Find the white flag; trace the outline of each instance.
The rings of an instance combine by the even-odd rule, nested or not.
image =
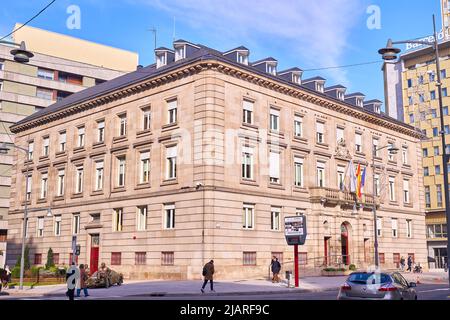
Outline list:
[[[350,179],[350,192],[354,193],[355,192],[356,192],[357,177],[356,177],[354,165],[352,160],[350,160],[349,165],[349,169],[347,173],[349,175]]]

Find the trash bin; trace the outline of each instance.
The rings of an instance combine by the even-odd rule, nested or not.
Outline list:
[[[286,271],[285,274],[286,279],[289,280],[291,279],[292,271]]]

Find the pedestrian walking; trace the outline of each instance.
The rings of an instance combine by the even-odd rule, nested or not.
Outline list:
[[[273,274],[272,283],[276,283],[280,282],[279,275],[279,274],[281,270],[281,265],[277,257],[273,256],[271,264],[271,269]]]
[[[80,269],[79,286],[77,289],[77,297],[80,297],[81,290],[83,290],[85,297],[87,297],[89,296],[87,288],[87,284],[86,282],[88,278],[87,272],[84,264],[81,264],[79,268]]]
[[[402,256],[400,260],[400,267],[402,272],[404,271],[405,265],[405,260],[403,256]]]
[[[213,276],[215,271],[214,268],[214,262],[212,259],[210,262],[206,263],[203,269],[202,275],[204,276],[204,281],[203,285],[201,289],[201,292],[204,293],[204,290],[209,280],[210,282],[210,286],[211,292],[215,292],[214,288],[213,287]]]
[[[412,257],[410,256],[408,256],[407,264],[408,266],[407,271],[410,272],[412,271],[412,266],[413,262],[412,261]]]

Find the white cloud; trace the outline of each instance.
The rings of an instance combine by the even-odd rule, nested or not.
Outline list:
[[[248,1],[224,0],[220,1],[208,0],[135,0],[131,2],[143,3],[176,16],[177,20],[189,25],[203,33],[214,33],[217,41],[238,43],[245,45],[251,49],[259,48],[267,50],[269,46],[277,48],[271,52],[283,51],[292,57],[299,57],[294,59],[300,67],[314,67],[333,66],[342,64],[343,55],[348,47],[347,42],[351,31],[360,17],[366,13],[361,1],[355,0],[329,0],[325,1],[297,0],[260,0]],[[338,69],[328,72],[334,81],[348,85],[345,70]]]

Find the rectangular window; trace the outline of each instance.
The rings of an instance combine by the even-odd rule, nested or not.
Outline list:
[[[374,138],[373,137],[372,143],[373,151],[373,155],[374,157],[378,157],[380,156],[379,153],[379,147],[378,149],[379,140]]]
[[[102,143],[100,142],[104,142],[105,138],[105,121],[103,120],[97,122],[97,142]]]
[[[294,121],[294,133],[295,137],[302,137],[303,135],[303,121],[302,117],[298,116],[295,116]]]
[[[345,187],[345,167],[341,166],[338,166],[337,169],[337,178],[338,186],[339,190],[344,191]]]
[[[111,265],[121,265],[121,253],[119,252],[112,252],[111,255]]]
[[[104,171],[104,163],[103,161],[99,161],[95,163],[96,170],[95,173],[95,191],[99,191],[103,189]]]
[[[362,134],[360,133],[356,133],[355,136],[355,148],[356,152],[360,152],[361,154],[362,150]]]
[[[379,174],[375,174],[374,176],[375,188],[375,196],[380,196],[380,176]]]
[[[249,124],[253,124],[253,120],[254,104],[253,102],[246,100],[244,100],[243,103],[243,123]]]
[[[37,237],[43,237],[44,233],[44,217],[38,217],[37,224]]]
[[[43,137],[43,149],[42,154],[44,157],[48,157],[49,155],[49,147],[50,141],[49,137],[45,137],[44,139]]]
[[[276,109],[272,108],[270,110],[270,130],[274,131],[279,132],[279,127],[280,111]]]
[[[42,254],[35,254],[34,257],[34,265],[41,265],[42,263]]]
[[[174,264],[174,252],[162,252],[161,255],[161,265],[166,266],[173,266]]]
[[[395,190],[395,177],[389,177],[389,197],[390,201],[396,201]]]
[[[118,157],[117,159],[118,163],[118,167],[117,168],[118,172],[117,181],[117,186],[120,187],[124,187],[125,185],[126,164],[126,158],[124,157]]]
[[[48,187],[48,174],[46,173],[41,175],[41,186],[40,199],[45,199],[47,197]]]
[[[151,129],[151,111],[150,107],[147,107],[142,109],[143,122],[142,125],[142,130],[146,131]]]
[[[408,159],[409,161],[408,152],[408,148],[406,147],[402,147],[402,162],[404,165],[408,165]]]
[[[450,115],[449,114],[448,110],[448,106],[444,106],[443,109],[443,114],[446,116]]]
[[[37,74],[38,78],[50,80],[54,80],[54,71],[46,69],[38,68],[38,72]]]
[[[243,229],[253,229],[254,227],[254,205],[244,204],[243,209]]]
[[[83,182],[84,170],[82,166],[78,166],[80,167],[76,167],[76,184],[75,193],[78,194],[82,193],[83,191]]]
[[[435,80],[435,75],[434,71],[432,72],[430,72],[429,75],[429,82],[434,82]]]
[[[51,90],[43,88],[37,88],[36,91],[36,97],[46,100],[50,100],[49,101],[53,100],[53,90]]]
[[[171,147],[167,147],[166,152],[166,178],[167,180],[176,179],[177,175],[177,146],[173,146]]]
[[[423,148],[423,157],[428,157],[428,149],[427,148]]]
[[[123,114],[119,115],[119,137],[121,137],[126,136],[127,132],[127,116],[126,114]]]
[[[299,265],[306,266],[307,264],[307,252],[299,252],[298,257]]]
[[[54,235],[56,236],[60,236],[61,234],[61,219],[62,219],[61,215],[55,215],[54,218]]]
[[[148,183],[150,180],[150,153],[151,152],[147,151],[145,152],[141,152],[140,155],[140,174],[139,183]]]
[[[273,183],[280,183],[280,154],[276,152],[270,152],[270,157],[269,162],[270,168],[269,176],[270,174],[270,182]]]
[[[447,88],[443,88],[442,91],[442,95],[443,97],[447,97],[448,95]]]
[[[425,95],[423,93],[419,93],[419,101],[420,103],[424,103],[425,101]]]
[[[378,237],[382,237],[382,220],[381,218],[377,218],[377,235]]]
[[[80,230],[80,214],[73,214],[72,219],[72,234],[75,235],[79,234]]]
[[[391,220],[392,232],[392,237],[397,238],[398,236],[398,220],[394,218]]]
[[[84,127],[79,127],[78,130],[77,147],[81,148],[84,147],[85,143],[85,127],[83,126]]]
[[[437,201],[437,205],[438,207],[442,207],[442,187],[439,183],[438,185],[436,185]]]
[[[113,218],[113,231],[115,232],[119,232],[123,231],[123,209],[121,208],[116,208],[118,209],[114,209]]]
[[[257,264],[256,256],[256,252],[243,252],[243,265],[246,266],[256,266]]]
[[[175,49],[175,61],[177,61],[186,58],[186,53],[185,46],[181,46],[176,48]]]
[[[34,144],[33,142],[29,142],[28,147],[28,154],[27,159],[28,161],[32,161],[33,160]]]
[[[407,218],[406,223],[406,232],[407,238],[412,238],[412,220],[408,220]]]
[[[344,138],[344,129],[339,127],[336,130],[336,141],[338,142],[342,140],[346,140]]]
[[[436,94],[435,90],[431,91],[430,92],[430,98],[431,100],[435,100],[436,98]]]
[[[429,208],[431,207],[431,197],[430,188],[429,186],[425,186],[425,195],[426,207]]]
[[[435,168],[435,175],[440,175],[441,173],[441,169],[440,165],[436,165]]]
[[[433,137],[438,137],[439,133],[439,129],[436,127],[435,127],[432,129],[433,133]]]
[[[175,205],[173,204],[168,204],[164,206],[164,229],[174,229],[175,227]]]
[[[298,187],[303,187],[303,158],[295,157],[294,158],[294,185]]]
[[[316,125],[316,142],[319,143],[324,143],[325,139],[324,138],[324,125],[323,123],[317,122]]]
[[[62,196],[64,195],[65,183],[65,170],[59,170],[58,173],[58,183],[57,196]]]
[[[438,156],[440,153],[439,146],[435,146],[433,149],[434,153],[434,156]]]
[[[424,176],[429,176],[429,167],[424,167]]]
[[[379,253],[379,263],[381,264],[385,264],[385,254],[383,253]]]
[[[242,175],[241,175],[243,179],[247,179],[252,180],[253,178],[253,148],[247,147],[243,147],[242,150]]]
[[[409,116],[409,121],[412,125],[415,121],[415,118],[413,113],[410,113]]]
[[[59,152],[65,152],[66,150],[66,131],[64,131],[59,133]]]
[[[168,114],[168,124],[173,124],[177,123],[177,106],[178,104],[176,99],[172,100],[167,102]]]
[[[32,190],[32,175],[28,175],[26,178],[27,187],[26,190],[26,201],[30,201],[31,200]]]
[[[409,185],[409,180],[403,180],[403,200],[405,204],[409,204],[410,202]]]
[[[317,187],[321,187],[321,188],[325,187],[325,163],[319,162],[317,162]]]
[[[441,72],[441,79],[445,79],[446,77],[446,69],[442,69]]]
[[[53,253],[53,259],[54,263],[56,266],[60,264],[59,253]]]
[[[411,88],[413,84],[412,81],[412,79],[407,79],[407,82],[408,88]]]
[[[136,220],[137,231],[144,231],[146,230],[147,218],[147,206],[139,206],[137,209],[137,222]]]
[[[135,265],[146,265],[146,252],[136,252],[135,255]]]
[[[280,230],[281,208],[277,207],[272,207],[271,210],[271,230],[275,231],[279,231]]]
[[[414,100],[412,96],[409,96],[408,99],[409,105],[413,105],[414,104]]]
[[[395,158],[394,153],[390,152],[389,150],[394,147],[394,144],[390,142],[389,144],[388,142],[388,161],[395,161]]]

